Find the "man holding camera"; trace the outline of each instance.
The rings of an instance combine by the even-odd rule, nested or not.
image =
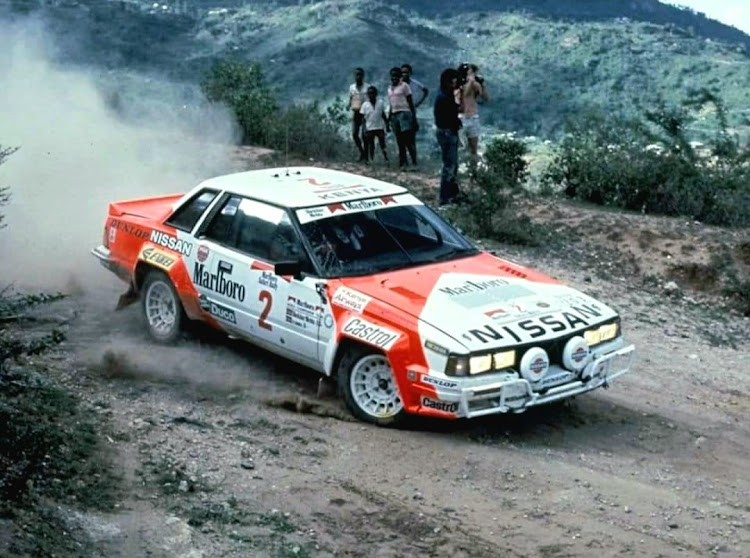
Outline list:
[[[476,158],[478,151],[478,144],[480,132],[480,123],[478,109],[478,100],[487,101],[489,97],[483,77],[478,72],[478,67],[473,64],[464,63],[458,67],[459,79],[459,117],[462,123],[462,127],[467,138],[468,146],[471,157]]]

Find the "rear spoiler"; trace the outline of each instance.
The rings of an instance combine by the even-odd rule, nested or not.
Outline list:
[[[125,215],[131,215],[154,219],[161,219],[170,213],[174,204],[182,198],[184,194],[173,194],[164,196],[136,199],[110,203],[108,209],[109,215],[117,217]]]

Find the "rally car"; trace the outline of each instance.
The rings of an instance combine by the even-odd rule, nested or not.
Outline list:
[[[243,172],[205,180],[186,194],[110,203],[101,245],[92,251],[102,264],[130,285],[119,306],[140,298],[150,337],[159,342],[175,342],[187,320],[202,320],[234,337],[239,337],[337,380],[341,396],[355,417],[381,425],[394,424],[408,414],[453,418],[523,411],[530,407],[571,397],[605,385],[630,369],[634,348],[623,340],[619,315],[602,303],[547,276],[478,249],[402,186],[348,173],[320,168],[292,168]]]

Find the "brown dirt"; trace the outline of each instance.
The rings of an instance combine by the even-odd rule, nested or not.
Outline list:
[[[76,307],[77,317],[68,324],[68,342],[45,358],[45,365],[114,426],[111,442],[126,479],[126,497],[113,514],[72,514],[95,541],[102,556],[202,557],[289,556],[470,556],[738,556],[750,554],[750,375],[750,320],[723,309],[707,267],[719,247],[726,246],[740,261],[747,250],[747,231],[728,231],[683,221],[610,212],[582,206],[544,202],[527,208],[535,220],[547,222],[568,239],[565,250],[530,250],[493,246],[516,260],[557,277],[615,306],[621,313],[627,338],[638,347],[635,369],[606,390],[524,414],[457,422],[417,421],[397,431],[350,421],[336,398],[319,399],[316,375],[256,348],[199,330],[174,347],[156,346],[145,337],[136,305],[118,313],[112,312],[120,287],[106,281],[61,304]],[[644,288],[644,277],[675,280],[688,296],[668,296],[660,287]]]

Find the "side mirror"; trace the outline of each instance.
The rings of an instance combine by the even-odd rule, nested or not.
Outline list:
[[[301,279],[301,263],[298,261],[285,261],[283,262],[279,262],[274,265],[274,274],[281,276],[291,276],[296,279]]]

